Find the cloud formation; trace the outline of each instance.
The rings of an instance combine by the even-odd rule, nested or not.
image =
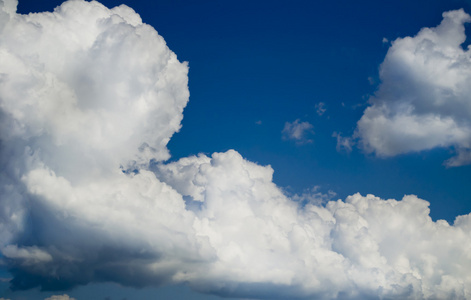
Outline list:
[[[66,294],[62,294],[64,295],[54,295],[50,297],[45,299],[46,300],[76,300],[76,299],[71,297]]]
[[[315,105],[316,113],[320,116],[322,116],[327,110],[326,106],[324,102],[320,102]]]
[[[300,122],[300,119],[296,119],[295,121],[291,122],[286,122],[284,127],[282,131],[282,138],[285,140],[294,140],[298,144],[303,144],[312,143],[313,141],[306,136],[311,132],[313,132],[313,125],[308,122]]]
[[[62,294],[64,295],[54,295],[50,297],[43,299],[46,300],[76,300],[75,298],[71,297],[66,294]],[[0,300],[9,300],[11,299],[0,298]]]
[[[365,111],[357,126],[356,136],[360,138],[360,144],[362,148],[381,157],[386,157],[406,153],[432,149],[438,147],[453,148],[457,154],[446,162],[446,166],[458,166],[471,163],[471,85],[471,50],[460,47],[466,40],[464,24],[471,21],[471,17],[461,9],[443,13],[443,21],[435,28],[423,28],[416,36],[396,39],[392,44],[380,69],[380,78],[382,82],[377,92],[370,100],[371,105]]]
[[[267,289],[272,291],[268,298],[290,299],[294,297],[305,297],[362,299],[379,295],[399,299],[445,297],[452,292],[463,298],[469,291],[462,279],[471,263],[466,248],[460,245],[460,240],[469,245],[471,240],[466,228],[471,220],[470,216],[460,216],[452,227],[445,221],[433,222],[429,216],[429,203],[414,196],[407,196],[401,201],[380,199],[371,195],[364,197],[358,194],[349,197],[344,201],[328,201],[325,207],[316,205],[315,201],[306,201],[299,205],[299,196],[289,200],[272,182],[272,170],[244,160],[237,152],[217,153],[210,158],[203,155],[185,158],[173,163],[159,165],[159,173],[162,180],[168,183],[187,199],[187,206],[193,208],[197,218],[194,227],[199,234],[206,237],[217,259],[206,266],[203,273],[187,273],[179,279],[189,282],[195,289],[228,296],[264,298]]]
[[[331,137],[335,137],[337,141],[336,148],[337,152],[340,152],[345,151],[346,153],[350,153],[352,150],[353,145],[354,147],[355,141],[352,137],[345,137],[340,134],[342,133],[334,132]]]
[[[1,139],[0,216],[0,247],[3,262],[14,277],[11,283],[13,289],[41,288],[45,290],[62,290],[92,282],[112,281],[125,285],[138,287],[168,283],[186,283],[197,291],[225,296],[267,299],[319,298],[324,299],[360,299],[373,298],[420,299],[467,298],[471,292],[471,279],[467,275],[471,266],[471,215],[459,216],[452,226],[444,221],[433,222],[429,215],[428,202],[411,195],[399,201],[355,194],[343,201],[324,198],[318,206],[316,192],[291,198],[272,182],[273,168],[247,161],[236,151],[186,157],[168,164],[167,142],[180,127],[183,109],[188,100],[187,65],[180,62],[153,28],[144,24],[133,10],[124,5],[109,9],[98,3],[78,0],[65,2],[52,13],[21,15],[15,13],[16,1],[0,1],[0,59]],[[291,135],[301,137],[310,123],[296,121],[289,124]]]
[[[187,85],[187,65],[178,61],[175,55],[151,26],[142,23],[140,17],[130,8],[124,5],[109,9],[97,2],[67,1],[52,13],[21,15],[15,13],[16,1],[2,1],[0,60],[2,71],[0,86],[1,102],[1,163],[2,173],[0,190],[2,195],[0,237],[4,257],[13,263],[11,273],[16,274],[12,284],[16,288],[28,288],[41,284],[46,289],[60,289],[100,278],[127,276],[123,272],[115,273],[115,269],[128,268],[129,272],[162,253],[153,250],[149,253],[133,253],[139,246],[132,241],[134,235],[140,236],[139,243],[169,239],[168,236],[178,236],[179,227],[191,228],[192,216],[186,211],[180,196],[145,169],[150,160],[159,161],[170,158],[166,146],[172,134],[179,130],[182,113],[189,96]],[[71,271],[74,275],[50,280],[45,286],[42,280],[47,271],[60,275]],[[183,239],[178,247],[184,250],[190,242]],[[157,246],[169,250],[175,244]],[[142,214],[150,222],[143,226]],[[166,273],[164,267],[155,274]],[[154,205],[159,199],[164,205]],[[138,278],[136,283],[147,284]]]

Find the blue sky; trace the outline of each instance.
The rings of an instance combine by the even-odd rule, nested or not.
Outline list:
[[[380,146],[369,152],[361,147],[357,136],[358,122],[376,99],[387,99],[389,83],[383,85],[378,71],[392,44],[397,38],[414,37],[424,27],[433,28],[442,22],[444,12],[462,8],[471,14],[471,2],[463,0],[371,1],[207,1],[108,1],[100,2],[109,8],[125,3],[141,16],[143,22],[154,27],[180,61],[187,61],[189,66],[188,81],[189,101],[184,110],[181,129],[172,136],[167,146],[171,155],[168,162],[178,165],[180,159],[201,153],[209,157],[215,152],[225,152],[233,148],[246,160],[262,166],[270,165],[273,170],[273,181],[289,198],[298,199],[303,194],[315,195],[325,200],[343,200],[356,193],[363,195],[372,194],[382,199],[402,199],[404,195],[413,195],[430,202],[430,215],[434,222],[442,218],[452,225],[457,216],[471,213],[471,186],[468,182],[471,171],[470,164],[447,168],[444,163],[460,149],[469,150],[464,142],[442,143],[446,146],[431,145],[429,149],[404,147],[390,155],[382,155]],[[54,292],[40,292],[36,286],[33,290],[12,292],[7,290],[7,283],[2,283],[0,293],[7,299],[44,299],[54,294],[67,294],[78,299],[167,299],[218,299],[217,292],[196,293],[187,286],[145,287],[136,289],[112,283],[94,283],[70,290]],[[20,1],[17,13],[51,11],[63,1]],[[336,134],[358,141],[349,149],[339,149]],[[28,246],[45,247],[45,239],[35,245],[34,238],[24,244]],[[297,135],[290,129],[301,124],[307,125]],[[11,278],[6,265],[1,273],[3,278]],[[171,182],[164,171],[159,179],[167,183]],[[242,294],[221,292],[224,296],[238,296]],[[406,94],[398,83],[399,89],[395,94]],[[469,37],[461,47],[465,49],[470,42]],[[208,287],[193,283],[203,291]],[[464,24],[469,36],[470,24]],[[393,72],[384,67],[386,76]],[[366,132],[360,139],[367,140]]]

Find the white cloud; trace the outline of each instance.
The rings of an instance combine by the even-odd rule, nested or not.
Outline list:
[[[284,127],[282,131],[282,138],[285,140],[294,140],[296,143],[301,144],[312,143],[313,141],[306,136],[310,133],[313,133],[313,125],[307,122],[302,122],[298,119],[294,120],[296,121],[290,122],[286,122]]]
[[[98,2],[68,1],[52,13],[26,15],[14,15],[12,0],[3,11],[0,41],[0,59],[3,67],[0,79],[0,109],[2,114],[0,168],[0,248],[2,259],[13,275],[12,286],[20,290],[39,286],[45,290],[67,289],[79,284],[108,281],[139,287],[167,283],[186,283],[198,291],[233,297],[276,299],[310,298],[329,299],[359,299],[372,298],[425,299],[466,298],[471,292],[471,280],[468,275],[471,264],[471,215],[459,216],[452,226],[444,221],[433,222],[429,215],[429,203],[414,196],[406,196],[401,202],[356,194],[343,201],[329,201],[333,195],[318,194],[317,190],[289,198],[272,181],[273,169],[246,160],[236,151],[186,157],[172,163],[164,163],[169,154],[165,146],[172,134],[179,129],[183,108],[188,100],[187,66],[178,62],[161,37],[149,26],[140,23],[140,17],[125,5],[109,10]],[[287,132],[298,141],[312,125],[298,120],[289,124]],[[314,205],[318,198],[325,206]]]
[[[2,249],[2,253],[5,257],[9,259],[13,259],[21,263],[21,265],[29,266],[30,265],[46,263],[52,261],[52,256],[48,253],[46,251],[42,250],[35,246],[19,248],[15,245],[7,245]]]
[[[149,271],[149,261],[155,257],[154,268],[158,268],[158,258],[165,253],[181,253],[170,250],[177,247],[191,256],[195,237],[194,232],[187,238],[187,231],[192,232],[193,214],[186,211],[181,196],[145,169],[151,159],[161,161],[169,157],[166,145],[173,133],[179,130],[183,110],[188,100],[188,66],[178,61],[175,54],[169,50],[164,41],[151,26],[142,23],[140,17],[131,9],[125,6],[109,9],[97,2],[68,1],[50,13],[18,15],[13,12],[14,2],[10,0],[2,8],[0,55],[2,74],[0,79],[1,115],[0,138],[2,142],[0,192],[2,196],[0,232],[0,246],[5,259],[18,268],[13,284],[20,288],[29,288],[25,283],[37,285],[37,280],[24,279],[29,276],[46,275],[54,269],[60,274],[74,270],[65,281],[73,285],[77,282],[94,280],[100,277],[114,279],[128,274],[115,273],[115,269],[141,269],[141,275]],[[160,267],[148,282],[161,282],[169,270]],[[29,237],[30,230],[41,230],[40,236]],[[52,279],[45,288],[55,288],[58,280]],[[108,261],[115,254],[119,259]],[[43,247],[36,246],[37,238]]]
[[[257,283],[270,284],[275,289],[288,286],[297,287],[288,298],[296,296],[318,296],[322,298],[336,298],[344,294],[349,298],[363,298],[369,295],[378,295],[400,299],[419,298],[432,298],[440,293],[442,298],[452,291],[464,296],[468,289],[461,278],[471,264],[471,259],[464,257],[471,242],[470,235],[464,232],[471,216],[461,216],[453,227],[444,221],[433,222],[429,216],[429,203],[414,196],[407,196],[401,201],[380,199],[370,195],[364,197],[358,194],[347,198],[346,202],[329,200],[324,208],[314,204],[308,200],[324,201],[333,196],[318,195],[315,190],[310,193],[289,199],[271,182],[272,170],[246,161],[235,150],[224,153],[217,153],[211,158],[204,156],[185,158],[173,163],[160,165],[158,173],[189,201],[204,201],[194,211],[197,217],[194,227],[199,235],[206,237],[217,258],[214,262],[204,265],[204,272],[181,272],[174,278],[190,282],[196,289],[243,297],[253,297],[258,291],[244,292],[248,287]],[[462,282],[447,290],[445,279]],[[304,209],[295,204],[299,199],[303,201]],[[451,256],[449,251],[457,251],[458,256]],[[442,286],[436,286],[436,282],[443,282]]]
[[[469,152],[471,148],[471,126],[469,122],[471,115],[471,51],[462,49],[461,45],[465,40],[464,23],[471,21],[471,17],[462,10],[444,12],[442,24],[434,28],[424,28],[414,37],[399,38],[393,42],[380,69],[381,86],[375,96],[370,99],[371,106],[367,108],[358,123],[356,136],[360,138],[360,145],[368,152],[373,152],[382,157],[392,156],[404,153],[426,150],[438,147],[452,147],[457,151],[458,155],[446,162],[448,166],[456,166],[471,163]]]

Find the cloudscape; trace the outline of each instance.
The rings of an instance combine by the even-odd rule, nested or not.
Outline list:
[[[182,128],[183,116],[189,101],[189,63],[180,61],[153,26],[144,23],[137,12],[125,5],[109,8],[96,1],[68,0],[50,12],[18,14],[16,0],[0,0],[0,165],[0,238],[1,266],[9,283],[9,298],[14,299],[17,291],[35,290],[41,299],[76,299],[70,295],[76,288],[92,284],[111,283],[134,288],[186,285],[194,292],[218,297],[260,299],[471,299],[471,215],[464,213],[451,222],[431,219],[429,202],[415,195],[406,195],[398,199],[383,199],[374,195],[355,193],[337,201],[335,191],[323,193],[314,188],[304,193],[294,193],[274,182],[275,169],[269,165],[251,161],[235,149],[172,158],[169,143]],[[329,137],[376,159],[439,148],[451,151],[445,166],[458,168],[471,162],[470,88],[471,70],[470,52],[461,46],[466,40],[465,25],[471,18],[463,9],[443,12],[442,22],[391,42],[379,71],[380,86],[358,116],[350,136],[329,132]],[[274,132],[287,148],[317,147],[317,137],[322,128],[302,115],[297,118],[287,117]],[[327,119],[332,112],[330,104],[312,101],[312,116]],[[267,122],[254,120],[253,126],[264,127]],[[42,296],[41,291],[54,291],[54,296]]]
[[[442,147],[454,146],[457,154],[445,163],[449,166],[457,166],[471,163],[470,147],[471,129],[469,125],[470,111],[469,102],[471,73],[470,49],[464,50],[461,46],[466,40],[464,24],[471,21],[471,17],[462,10],[444,12],[441,24],[434,28],[424,28],[415,36],[395,40],[388,52],[380,70],[382,85],[373,100],[373,104],[365,110],[364,114],[358,123],[358,133],[362,139],[362,145],[369,151],[373,151],[382,156],[388,156],[406,152]]]

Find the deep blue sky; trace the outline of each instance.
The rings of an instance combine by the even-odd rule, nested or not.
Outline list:
[[[357,192],[375,195],[379,197],[400,199],[406,194],[415,194],[431,203],[431,215],[433,219],[445,219],[451,223],[457,215],[471,213],[471,186],[469,182],[471,167],[445,168],[441,163],[450,156],[450,149],[441,149],[383,159],[367,155],[355,147],[351,153],[337,152],[333,132],[340,132],[346,136],[351,136],[367,104],[367,98],[379,87],[378,69],[386,54],[389,43],[383,43],[383,37],[391,41],[399,37],[413,36],[423,27],[439,25],[444,11],[461,8],[470,14],[471,2],[462,0],[369,1],[268,1],[228,0],[170,1],[107,0],[101,2],[109,7],[125,3],[140,14],[144,22],[153,26],[182,61],[188,61],[190,68],[189,78],[190,102],[185,110],[181,131],[172,138],[169,145],[173,160],[202,152],[207,154],[234,149],[249,160],[274,167],[274,182],[294,194],[319,185],[321,192],[334,191],[340,199]],[[298,119],[312,123],[314,132],[309,137],[314,142],[301,145],[282,139],[281,131],[286,123]],[[112,296],[111,299],[147,299],[168,299],[179,296],[188,299],[187,290],[178,292],[174,288],[161,290],[147,289],[139,291],[141,296]],[[22,13],[51,10],[63,1],[44,1],[20,0],[18,11]],[[322,116],[317,115],[315,105],[323,101],[327,110]],[[199,299],[212,299],[217,297],[201,295]],[[121,293],[118,288],[112,288],[110,293]]]

